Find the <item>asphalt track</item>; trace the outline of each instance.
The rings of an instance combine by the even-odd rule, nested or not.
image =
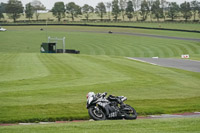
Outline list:
[[[185,38],[179,37],[165,36],[159,35],[147,34],[137,33],[123,32],[117,32],[107,33],[110,31],[106,32],[108,31],[79,31],[77,32],[82,32],[97,33],[105,33],[112,34],[127,35],[138,36],[149,37],[158,38],[169,39],[180,40],[191,41],[200,42],[200,39],[194,38]]]
[[[143,62],[149,63],[153,65],[156,65],[165,67],[169,67],[181,69],[189,71],[198,72],[200,72],[200,61],[196,61],[187,59],[182,59],[166,58],[141,58],[137,57],[139,58],[133,57],[135,58],[131,57],[127,57],[130,59],[131,59]]]
[[[145,34],[131,33],[120,32],[116,32],[113,34],[117,34],[130,35],[138,36],[151,37],[157,38],[170,39],[180,40],[191,41],[195,41],[200,42],[200,39],[190,38],[185,38],[177,37],[163,36],[159,35]]]

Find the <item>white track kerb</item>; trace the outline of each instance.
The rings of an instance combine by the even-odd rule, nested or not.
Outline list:
[[[132,60],[133,60],[142,62],[154,65],[159,66],[160,66],[160,65],[153,63],[152,63],[138,59],[133,58],[129,57],[125,57]]]
[[[200,62],[198,61],[196,61],[188,59],[184,59],[170,58],[152,58],[154,57],[150,58],[136,57],[125,57],[132,60],[133,60],[142,62],[147,63],[154,65],[165,67],[180,69],[194,72],[200,72]]]

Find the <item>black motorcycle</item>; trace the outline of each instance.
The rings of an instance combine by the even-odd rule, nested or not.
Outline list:
[[[137,114],[135,109],[129,105],[122,103],[127,100],[127,98],[123,96],[114,96],[110,95],[106,98],[107,93],[99,93],[95,94],[94,92],[89,92],[87,95],[87,106],[88,112],[91,118],[95,120],[99,120],[114,119],[128,119],[130,120],[135,119],[137,118]]]

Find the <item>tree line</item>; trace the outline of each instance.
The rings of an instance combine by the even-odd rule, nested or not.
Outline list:
[[[82,7],[73,2],[70,2],[65,5],[64,2],[55,2],[54,6],[50,11],[60,22],[61,19],[66,17],[66,14],[69,14],[73,22],[78,15],[82,15],[86,18],[87,22],[91,16],[91,14],[96,13],[100,18],[102,22],[106,14],[109,21],[113,18],[114,21],[118,21],[118,18],[121,16],[124,22],[126,16],[130,21],[135,17],[137,21],[146,21],[149,15],[151,22],[154,17],[159,21],[159,19],[163,19],[170,18],[172,21],[178,17],[183,17],[187,22],[193,15],[193,20],[195,21],[197,20],[196,16],[198,15],[200,18],[200,3],[196,0],[189,2],[184,2],[179,5],[175,2],[169,2],[165,0],[114,0],[111,2],[104,3],[102,2],[98,3],[95,8],[85,3]],[[0,19],[4,18],[4,12],[11,19],[15,22],[20,17],[23,12],[30,21],[33,17],[34,14],[38,20],[40,14],[38,11],[46,9],[44,5],[38,0],[34,0],[23,7],[22,1],[18,0],[8,0],[8,3],[0,3]],[[141,16],[141,18],[138,17]]]

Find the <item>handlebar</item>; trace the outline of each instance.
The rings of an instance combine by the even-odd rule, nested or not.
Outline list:
[[[100,97],[105,97],[107,94],[107,92],[103,92],[105,93],[97,93],[97,95],[95,96]]]

